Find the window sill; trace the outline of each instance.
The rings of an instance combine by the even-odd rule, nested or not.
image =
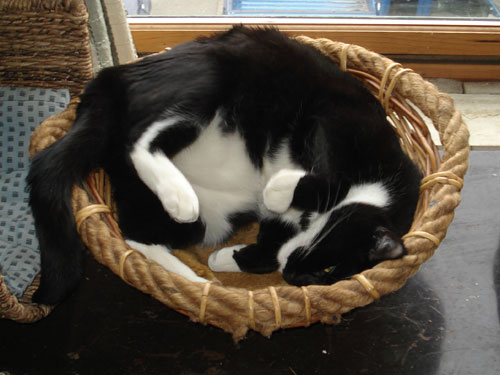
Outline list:
[[[426,77],[442,77],[463,80],[500,80],[500,22],[448,20],[450,21],[407,19],[403,20],[381,19],[299,19],[267,18],[263,19],[245,18],[129,18],[129,24],[138,53],[153,53],[202,36],[206,36],[229,28],[237,22],[250,26],[258,26],[267,25],[276,27],[292,36],[305,35],[316,38],[322,37],[358,45],[390,57],[397,55],[404,60],[403,64]]]

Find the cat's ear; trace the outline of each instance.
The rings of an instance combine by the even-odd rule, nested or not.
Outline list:
[[[388,229],[384,227],[378,227],[375,231],[374,235],[375,241],[374,247],[370,250],[369,255],[369,260],[374,261],[379,261],[383,260],[396,259],[400,258],[406,254],[406,251],[400,238]]]

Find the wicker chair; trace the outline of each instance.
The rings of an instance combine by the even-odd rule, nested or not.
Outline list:
[[[68,88],[74,97],[82,90],[85,83],[92,78],[92,65],[87,24],[87,12],[83,0],[0,0],[0,86],[55,88]],[[31,297],[38,285],[38,277],[27,290],[22,298],[18,299],[9,292],[0,273],[0,317],[22,322],[34,322],[44,317],[51,311],[51,307],[31,303]]]

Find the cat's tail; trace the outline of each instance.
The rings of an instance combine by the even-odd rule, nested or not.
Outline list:
[[[29,201],[35,222],[35,226],[41,253],[41,266],[42,270],[40,286],[32,298],[36,302],[51,305],[58,303],[67,297],[83,276],[83,244],[77,233],[71,205],[73,185],[81,185],[90,172],[103,165],[110,132],[114,122],[111,97],[84,95],[77,113],[77,118],[71,130],[63,137],[46,149],[37,154],[33,159],[27,179],[29,193]]]

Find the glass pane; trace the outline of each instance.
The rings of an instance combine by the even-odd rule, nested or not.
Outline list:
[[[123,0],[128,16],[173,16],[196,17],[200,16],[215,17],[327,17],[333,18],[342,17],[405,17],[447,18],[500,19],[500,0]]]

